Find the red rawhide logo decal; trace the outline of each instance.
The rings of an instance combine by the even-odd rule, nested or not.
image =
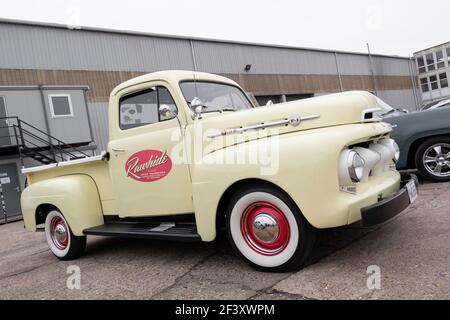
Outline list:
[[[168,175],[172,167],[172,162],[170,158],[166,153],[166,151],[162,152],[158,150],[142,150],[134,154],[127,160],[125,164],[125,168],[127,176],[135,180],[142,182],[150,182],[159,180],[163,178]]]

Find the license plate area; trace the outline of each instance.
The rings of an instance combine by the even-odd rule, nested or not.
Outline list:
[[[417,188],[414,180],[410,180],[406,185],[410,202],[410,203],[414,203],[412,202],[416,201],[418,195],[417,190]]]

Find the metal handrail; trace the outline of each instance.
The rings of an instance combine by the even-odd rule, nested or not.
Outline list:
[[[0,117],[0,120],[4,120],[15,119],[17,122],[18,127],[19,125],[19,129],[24,129],[20,127],[23,124],[41,133],[46,137],[56,141],[58,143],[68,147],[69,148],[73,149],[82,154],[86,156],[90,156],[75,147],[74,147],[70,144],[68,144],[59,139],[32,125],[22,120],[18,117],[17,116],[13,116],[11,117]],[[47,141],[51,144],[52,144],[52,141]]]
[[[70,158],[76,158],[80,156],[89,157],[88,154],[78,149],[70,144],[65,143],[61,140],[52,136],[40,129],[22,120],[16,116],[11,117],[0,117],[0,121],[5,120],[7,126],[0,126],[0,128],[12,130],[14,133],[7,136],[0,136],[3,137],[15,138],[19,153],[22,159],[23,148],[27,148],[39,154],[43,158],[45,158],[51,161],[57,162],[58,158],[65,162],[64,156],[66,155]],[[35,143],[36,141],[42,143],[43,146]],[[33,142],[26,138],[30,138],[35,141]],[[49,152],[49,154],[43,154],[43,152]]]

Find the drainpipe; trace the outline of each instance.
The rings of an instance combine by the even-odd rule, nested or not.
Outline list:
[[[341,74],[339,68],[338,60],[337,56],[337,52],[334,52],[334,55],[336,67],[337,75],[338,75],[340,91],[342,92],[343,90],[342,79]]]
[[[370,71],[372,76],[374,89],[376,97],[377,95],[378,97],[378,92],[377,88],[376,79],[375,77],[373,64],[372,57],[370,49],[369,43],[366,43],[368,51],[368,54],[370,66]]]
[[[197,64],[195,54],[193,41],[191,40],[189,40],[190,44],[190,46],[192,58],[193,65],[194,71],[197,71]]]
[[[419,109],[419,105],[417,91],[416,92],[417,87],[416,86],[417,82],[415,81],[414,72],[413,73],[414,68],[412,64],[414,60],[413,59],[411,56],[410,54],[408,64],[409,70],[412,86],[413,94],[416,106],[415,106],[417,111]]]

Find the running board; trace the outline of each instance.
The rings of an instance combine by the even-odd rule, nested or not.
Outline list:
[[[87,235],[106,236],[110,236],[130,238],[139,238],[161,240],[169,240],[189,242],[201,241],[201,239],[197,232],[195,223],[185,222],[164,222],[160,223],[140,222],[128,222],[130,221],[123,222],[116,221],[83,230],[83,234]]]

